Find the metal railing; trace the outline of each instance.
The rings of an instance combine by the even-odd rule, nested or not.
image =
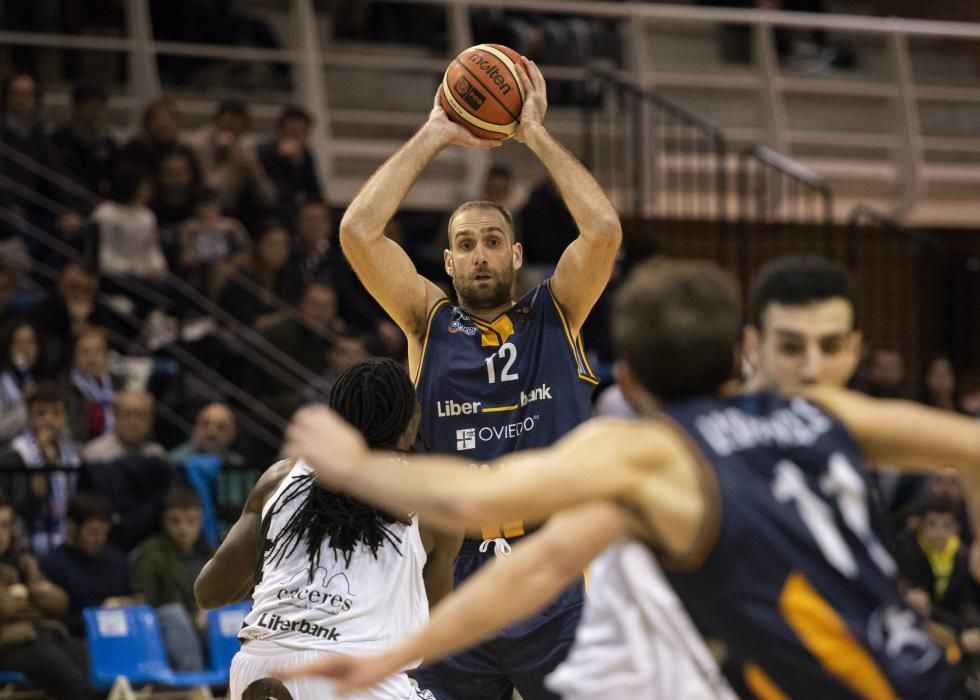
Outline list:
[[[642,89],[612,69],[593,65],[587,103],[582,107],[583,120],[584,162],[615,201],[620,211],[626,215],[667,217],[683,219],[725,220],[728,196],[727,165],[727,146],[723,132],[718,126],[651,90]]]

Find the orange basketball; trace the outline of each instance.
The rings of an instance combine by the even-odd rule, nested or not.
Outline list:
[[[520,62],[520,54],[505,46],[494,44],[481,44],[466,49],[455,58],[445,73],[438,99],[449,118],[463,125],[479,138],[500,140],[514,134],[517,128],[524,98],[524,88],[515,69],[515,64]]]

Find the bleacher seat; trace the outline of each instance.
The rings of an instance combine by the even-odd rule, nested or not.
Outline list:
[[[232,659],[241,647],[237,636],[245,617],[251,609],[251,601],[245,601],[208,611],[207,616],[207,637],[210,665],[213,670],[224,672],[226,680]]]
[[[91,668],[91,682],[97,689],[110,689],[120,676],[137,683],[153,683],[182,688],[223,685],[227,682],[227,671],[175,672],[169,666],[162,641],[155,611],[150,606],[138,605],[116,608],[85,608],[84,617]]]
[[[28,682],[25,676],[19,672],[13,671],[0,671],[0,685],[4,685],[13,683],[18,684],[23,684]]]

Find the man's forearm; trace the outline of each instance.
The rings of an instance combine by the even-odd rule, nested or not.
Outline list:
[[[343,242],[348,245],[354,237],[345,234],[355,234],[359,237],[378,238],[384,235],[384,227],[397,211],[400,204],[423,170],[443,148],[446,144],[435,130],[424,126],[371,176],[348,207],[340,226]]]
[[[588,239],[610,234],[610,243],[618,244],[619,219],[616,211],[595,179],[579,160],[547,132],[543,125],[536,125],[527,132],[526,144],[540,160],[557,186],[562,197],[579,230],[581,236]]]
[[[607,502],[585,506],[558,514],[541,529],[516,545],[511,555],[484,567],[434,609],[427,625],[386,653],[392,668],[401,668],[419,658],[431,662],[471,646],[513,623],[527,617],[547,605],[567,586],[580,577],[588,564],[612,543],[631,534],[632,522],[627,514]]]

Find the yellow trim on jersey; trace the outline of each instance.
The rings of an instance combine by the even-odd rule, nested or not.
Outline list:
[[[422,349],[420,355],[419,364],[412,384],[417,388],[418,384],[420,380],[425,358],[431,330],[431,325],[436,313],[441,306],[449,303],[449,299],[443,298],[436,303],[430,311],[426,323],[426,329],[424,337]]]
[[[517,409],[518,405],[514,405],[495,407],[488,407],[481,410],[482,413],[489,413],[511,411]]]
[[[592,371],[588,364],[583,350],[580,355],[581,339],[580,334],[573,339],[568,322],[562,309],[552,291],[549,278],[547,282],[550,297],[561,321],[564,331],[578,368],[578,377],[583,380],[595,385],[599,385],[599,379]]]
[[[819,662],[824,669],[860,697],[878,700],[895,700],[899,697],[866,648],[852,636],[844,621],[825,599],[814,589],[804,575],[797,571],[788,575],[778,602],[781,614],[809,651]]]
[[[743,666],[743,674],[746,685],[756,698],[760,700],[789,700],[788,696],[785,695],[777,685],[765,672],[761,667],[754,663],[748,663]]]
[[[472,322],[482,331],[481,345],[484,347],[501,345],[507,341],[514,333],[514,328],[512,319],[505,312],[489,323],[471,317]]]

